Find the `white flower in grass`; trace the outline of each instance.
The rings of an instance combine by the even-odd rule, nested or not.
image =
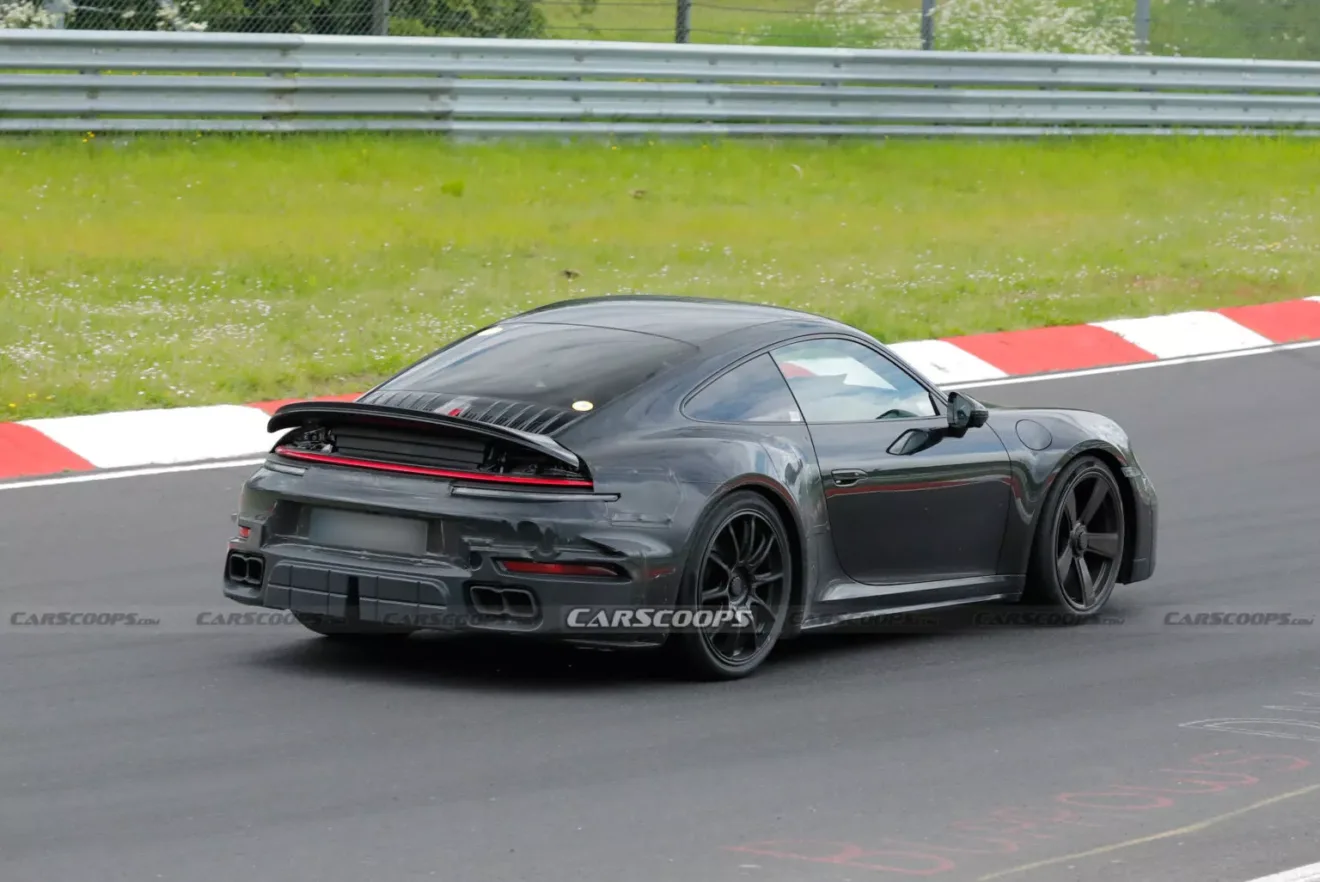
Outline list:
[[[175,0],[159,0],[156,14],[157,30],[166,31],[179,31],[194,32],[205,31],[208,27],[207,23],[193,20],[192,16],[196,11],[194,2],[175,2]]]
[[[62,17],[59,13],[47,10],[42,4],[28,0],[0,0],[0,29],[54,29],[61,26]]]
[[[939,0],[934,17],[937,50],[997,52],[1044,52],[1097,55],[1129,54],[1134,51],[1135,29],[1130,1],[1116,0],[960,0]],[[921,48],[921,15],[895,11],[882,0],[821,0],[815,8],[814,21],[836,32],[841,42],[883,49],[912,50]]]

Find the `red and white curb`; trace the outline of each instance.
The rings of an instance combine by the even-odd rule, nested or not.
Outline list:
[[[1264,349],[1284,344],[1320,340],[1320,296],[1292,301],[1159,316],[891,344],[893,350],[940,385],[966,385],[1023,376],[1139,364]],[[267,416],[286,401],[121,412],[0,423],[0,480],[100,470],[173,465],[249,457],[266,452],[274,441],[266,430]]]

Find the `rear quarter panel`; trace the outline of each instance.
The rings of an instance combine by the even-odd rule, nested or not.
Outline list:
[[[797,586],[813,584],[812,574],[818,569],[812,539],[824,530],[823,494],[810,438],[805,427],[769,426],[762,428],[693,422],[595,444],[580,444],[574,448],[588,465],[598,492],[619,494],[619,500],[611,505],[611,529],[653,534],[674,551],[668,563],[681,572],[702,517],[715,500],[742,488],[764,494],[778,508],[797,548]]]

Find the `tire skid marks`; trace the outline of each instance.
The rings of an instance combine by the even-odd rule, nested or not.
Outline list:
[[[1306,713],[1318,715],[1315,719],[1299,719],[1274,716],[1266,717],[1259,716],[1236,718],[1221,718],[1193,721],[1180,724],[1180,728],[1197,729],[1240,735],[1278,739],[1320,743],[1320,693],[1309,692],[1296,693],[1312,701],[1290,705],[1264,705],[1262,709],[1293,714]]]
[[[936,877],[962,870],[976,870],[981,858],[1028,854],[1041,849],[1041,844],[1076,837],[1079,831],[1112,829],[1123,820],[1150,818],[1168,810],[1196,804],[1200,796],[1231,795],[1249,788],[1295,782],[1296,774],[1313,766],[1313,760],[1286,752],[1258,752],[1236,747],[1199,754],[1152,771],[1140,784],[1122,783],[1056,794],[1046,803],[1031,807],[998,807],[978,817],[955,821],[938,834],[927,837],[884,836],[865,844],[828,839],[776,839],[726,846],[726,851],[778,860],[815,863],[904,877]],[[1297,692],[1304,701],[1267,705],[1263,709],[1293,715],[1206,719],[1182,723],[1178,727],[1241,736],[1320,743],[1320,692]],[[1219,818],[1190,825],[1184,833],[1317,789],[1317,784],[1242,807]],[[1080,858],[1171,835],[1167,833],[1081,852]],[[1063,860],[1049,858],[1022,867],[989,874],[988,879]],[[1294,718],[1303,714],[1316,715],[1307,719]]]
[[[728,851],[782,860],[818,863],[907,877],[936,877],[961,869],[958,858],[1029,854],[1043,841],[1057,840],[1075,828],[1104,830],[1118,823],[1187,804],[1188,797],[1225,793],[1257,786],[1270,777],[1299,772],[1313,765],[1311,760],[1289,754],[1253,753],[1241,750],[1220,750],[1194,756],[1153,772],[1144,785],[1120,784],[1056,794],[1049,805],[997,808],[982,816],[952,823],[938,835],[924,840],[886,836],[868,844],[820,839],[767,840],[726,847]]]

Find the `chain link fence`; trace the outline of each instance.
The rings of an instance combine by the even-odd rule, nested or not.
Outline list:
[[[361,35],[494,37],[724,43],[796,46],[1106,54],[1134,53],[1289,60],[1320,60],[1320,0],[0,0],[0,28],[37,28],[189,30]]]

